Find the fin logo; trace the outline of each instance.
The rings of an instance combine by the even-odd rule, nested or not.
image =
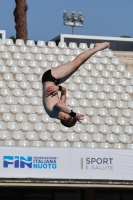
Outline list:
[[[29,156],[26,158],[22,156],[3,156],[3,167],[6,168],[7,168],[11,165],[13,165],[15,169],[16,168],[25,168],[26,165],[28,168],[32,168],[32,158],[33,157]]]

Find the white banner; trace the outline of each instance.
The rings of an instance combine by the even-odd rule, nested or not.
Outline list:
[[[133,150],[106,149],[95,149],[73,148],[49,148],[19,147],[0,147],[0,178],[34,178],[65,179],[90,179],[113,180],[133,180]]]

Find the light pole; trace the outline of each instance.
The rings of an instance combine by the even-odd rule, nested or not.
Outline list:
[[[80,11],[77,15],[74,11],[70,14],[68,14],[64,9],[63,13],[64,25],[71,26],[72,26],[72,34],[75,34],[75,27],[83,27],[84,17]]]

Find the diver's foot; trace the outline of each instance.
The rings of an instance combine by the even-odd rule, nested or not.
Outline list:
[[[110,47],[110,43],[108,42],[103,42],[101,43],[96,43],[94,46],[95,49],[96,47],[98,51],[101,50],[105,49]]]

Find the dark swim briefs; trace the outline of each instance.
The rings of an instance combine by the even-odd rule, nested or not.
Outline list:
[[[49,81],[50,82],[54,82],[56,86],[57,85],[58,85],[60,81],[60,79],[57,79],[53,77],[51,73],[51,69],[49,70],[48,70],[43,74],[42,79],[42,83]]]

